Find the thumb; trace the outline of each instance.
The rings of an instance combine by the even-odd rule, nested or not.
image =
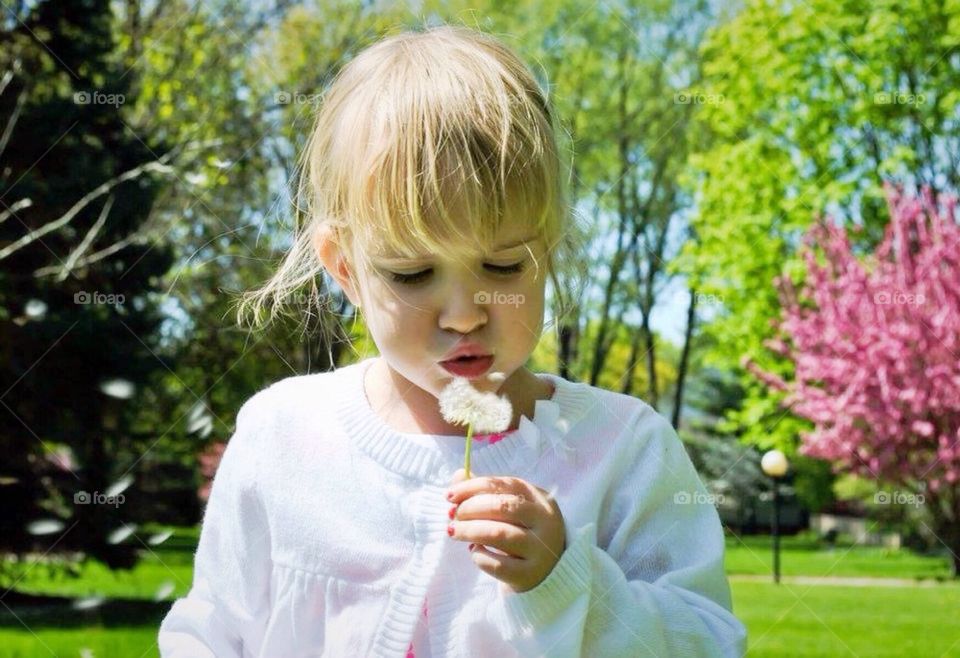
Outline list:
[[[452,484],[466,480],[466,471],[462,468],[458,468],[454,473],[451,480],[451,484]]]

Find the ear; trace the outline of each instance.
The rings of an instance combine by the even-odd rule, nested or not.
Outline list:
[[[313,245],[319,259],[326,270],[334,279],[347,296],[353,306],[357,308],[361,308],[361,298],[355,277],[351,269],[347,253],[344,249],[339,236],[330,225],[323,225],[315,231],[313,238]]]

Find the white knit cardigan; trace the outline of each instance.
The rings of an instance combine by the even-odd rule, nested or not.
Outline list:
[[[464,438],[394,432],[371,408],[363,390],[363,375],[373,358],[331,372],[287,378],[256,394],[241,407],[236,427],[217,472],[204,516],[191,591],[175,602],[160,626],[159,645],[163,658],[406,656],[415,633],[428,641],[416,649],[416,657],[622,657],[742,656],[747,632],[734,614],[723,567],[724,539],[718,514],[673,428],[639,399],[539,372],[555,387],[553,398],[536,402],[533,420],[523,417],[518,430],[497,443],[472,446],[472,474],[520,477],[552,493],[560,508],[566,525],[566,549],[546,579],[530,591],[514,593],[473,564],[466,543],[448,538],[446,488],[463,461]],[[429,618],[424,620],[422,606],[429,598]]]

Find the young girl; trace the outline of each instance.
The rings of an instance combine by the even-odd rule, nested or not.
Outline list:
[[[283,379],[245,402],[214,481],[197,549],[193,587],[175,602],[159,629],[162,656],[504,657],[739,656],[745,651],[745,628],[734,616],[723,566],[724,539],[719,517],[674,430],[654,409],[635,398],[525,368],[543,329],[545,278],[577,267],[576,226],[567,208],[555,118],[533,75],[511,51],[491,37],[462,28],[444,27],[386,38],[361,53],[344,68],[328,91],[306,154],[309,221],[278,273],[260,293],[276,299],[326,270],[363,316],[379,354],[333,371]],[[446,422],[436,399],[454,376],[467,377],[476,389],[507,397],[514,415],[506,432],[474,438],[469,480],[463,470],[466,428]]]

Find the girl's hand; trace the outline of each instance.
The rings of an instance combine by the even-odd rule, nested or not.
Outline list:
[[[519,593],[534,588],[548,576],[565,550],[565,524],[557,502],[545,491],[517,477],[476,477],[466,480],[463,469],[458,469],[448,490],[454,495],[447,500],[456,508],[450,525],[454,539],[475,544],[471,551],[472,560],[483,571],[504,583],[511,592]],[[500,555],[487,550],[484,546],[494,547],[508,555]]]

